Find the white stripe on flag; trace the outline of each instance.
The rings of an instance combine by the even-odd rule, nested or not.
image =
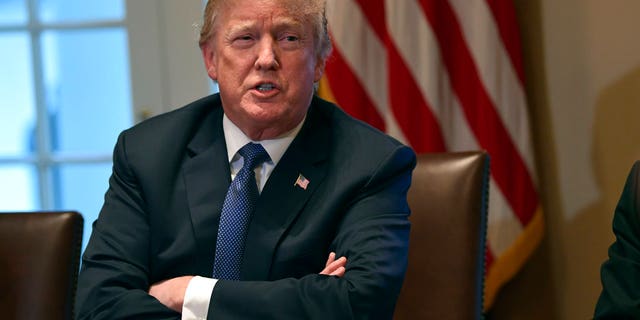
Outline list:
[[[489,210],[487,230],[487,243],[495,257],[498,257],[510,247],[522,232],[523,228],[520,222],[508,204],[503,194],[497,186],[493,178],[490,181],[489,206]]]

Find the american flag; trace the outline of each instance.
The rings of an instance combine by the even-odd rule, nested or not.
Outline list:
[[[413,147],[417,153],[485,149],[491,156],[491,166],[487,252],[487,270],[485,284],[485,311],[491,306],[500,287],[517,273],[541,240],[544,222],[536,188],[534,158],[531,141],[518,27],[512,0],[327,0],[327,13],[334,49],[320,86],[320,95],[337,103],[350,114],[367,122]]]
[[[301,174],[300,173],[294,184],[294,186],[298,186],[304,190],[306,190],[310,181],[311,180],[309,180]]]

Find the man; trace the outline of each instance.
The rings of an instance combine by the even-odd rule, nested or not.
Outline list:
[[[322,0],[210,0],[206,8],[200,43],[208,75],[219,84],[220,93],[142,123],[121,133],[115,148],[113,172],[103,207],[84,255],[78,290],[78,319],[391,319],[406,267],[409,227],[406,195],[416,157],[408,147],[343,113],[337,107],[314,96],[314,85],[321,77],[330,48]],[[241,190],[254,188],[260,197],[234,198],[246,196]],[[235,214],[238,203],[248,215]]]
[[[614,214],[613,223],[613,229],[616,239],[609,249],[609,258],[601,267],[601,278],[603,289],[596,306],[595,319],[640,319],[640,161],[634,164],[628,177]]]

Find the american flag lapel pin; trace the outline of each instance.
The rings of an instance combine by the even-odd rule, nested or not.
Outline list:
[[[294,186],[297,186],[303,189],[304,190],[306,190],[310,181],[301,174],[299,174],[294,184]]]

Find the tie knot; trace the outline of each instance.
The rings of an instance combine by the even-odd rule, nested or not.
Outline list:
[[[255,143],[249,142],[238,151],[243,158],[244,163],[243,168],[248,168],[246,169],[252,170],[258,165],[263,162],[270,160],[270,158],[268,154],[261,144],[257,144]]]

